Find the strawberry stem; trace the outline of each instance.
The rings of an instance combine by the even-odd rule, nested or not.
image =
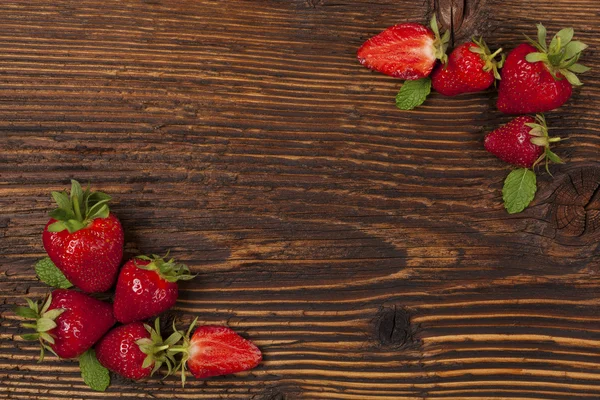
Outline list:
[[[66,310],[61,308],[48,310],[52,301],[52,296],[51,292],[42,304],[41,309],[38,301],[34,302],[30,299],[26,299],[28,303],[28,307],[17,307],[13,310],[19,317],[36,321],[33,323],[21,323],[22,327],[35,330],[35,333],[27,333],[20,336],[25,340],[37,340],[40,344],[40,356],[37,362],[42,362],[45,355],[45,349],[56,355],[55,351],[49,346],[55,344],[55,337],[48,332],[57,327],[55,320]]]
[[[590,68],[577,63],[582,53],[588,46],[582,42],[572,40],[574,33],[573,28],[565,28],[556,33],[548,46],[546,40],[546,28],[541,24],[537,24],[538,34],[538,40],[536,41],[526,36],[527,40],[539,51],[530,53],[526,56],[526,60],[531,63],[539,62],[543,62],[546,67],[555,79],[558,80],[565,78],[574,86],[583,85],[576,74],[587,72]]]
[[[57,220],[47,228],[49,232],[60,232],[66,229],[69,233],[73,233],[88,226],[95,218],[107,218],[110,212],[108,205],[111,197],[101,192],[90,192],[89,186],[84,192],[77,180],[71,180],[71,189],[70,196],[65,192],[52,192],[52,196],[59,207],[50,212],[50,217]]]
[[[447,64],[448,58],[446,52],[449,44],[450,38],[450,30],[446,30],[442,36],[440,36],[439,28],[437,22],[436,16],[434,15],[431,20],[430,23],[431,30],[433,31],[435,37],[433,45],[436,59],[439,59],[444,65]]]
[[[157,255],[152,255],[152,257],[145,256],[143,255],[135,257],[141,260],[150,261],[150,263],[145,265],[138,264],[134,262],[137,267],[141,269],[155,271],[165,280],[169,282],[176,282],[180,280],[192,280],[196,275],[191,275],[189,268],[184,264],[178,263],[172,258],[167,261],[164,259],[168,257],[168,251],[164,258]]]

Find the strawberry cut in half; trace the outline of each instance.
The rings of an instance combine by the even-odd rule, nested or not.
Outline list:
[[[548,130],[544,116],[540,114],[534,118],[530,116],[520,116],[488,134],[485,138],[484,145],[486,150],[507,163],[525,168],[531,168],[545,160],[545,165],[548,172],[548,164],[550,160],[557,163],[563,163],[559,156],[550,150],[550,144],[562,140],[558,137],[549,137]]]
[[[119,322],[124,323],[144,320],[157,315],[169,309],[176,303],[178,296],[178,281],[192,279],[195,275],[191,275],[187,265],[176,263],[173,259],[167,260],[153,254],[152,258],[145,256],[139,256],[127,262],[120,271],[115,291],[114,306],[114,314]]]
[[[588,46],[579,41],[572,40],[574,33],[573,28],[566,28],[559,31],[548,46],[546,38],[546,28],[538,23],[538,41],[528,38],[530,44],[525,43],[518,46],[509,53],[501,73],[502,80],[499,85],[497,106],[500,111],[506,114],[517,114],[540,113],[552,110],[561,106],[572,96],[572,85],[578,86],[582,84],[576,74],[587,72],[589,68],[578,63],[582,52]]]
[[[119,326],[107,333],[95,346],[96,354],[99,362],[106,368],[128,379],[139,380],[154,374],[162,365],[166,365],[168,369],[167,376],[171,374],[176,364],[174,357],[166,351],[181,340],[181,334],[176,331],[165,340],[161,337],[159,320],[157,317],[153,328],[149,325],[137,322]]]
[[[110,196],[100,192],[92,192],[87,188],[84,192],[77,181],[73,180],[70,195],[64,192],[51,192],[59,207],[50,213],[51,218],[44,229],[42,236],[44,248],[52,261],[64,274],[71,283],[88,293],[106,291],[112,287],[115,281],[123,253],[124,233],[119,220],[110,211],[108,205]]]
[[[480,40],[474,39],[470,42],[462,44],[454,49],[449,56],[447,63],[438,65],[431,76],[433,89],[445,96],[454,96],[465,93],[476,92],[482,91],[490,87],[500,76],[498,69],[501,68],[504,62],[504,55],[502,54],[500,60],[496,60],[496,57],[501,54],[503,48],[501,48],[492,53],[481,37]]]
[[[181,362],[178,366],[181,370],[182,385],[185,385],[186,377],[186,366],[195,378],[204,379],[216,376],[232,374],[250,370],[258,366],[262,359],[262,354],[259,348],[252,342],[242,337],[234,331],[226,326],[206,325],[198,327],[190,337],[191,332],[197,321],[197,317],[192,323],[186,333],[180,332],[183,338],[182,344],[171,348],[168,352],[182,354]]]
[[[446,51],[451,34],[447,30],[441,38],[435,16],[431,21],[431,29],[417,23],[404,23],[393,26],[366,41],[358,50],[357,55],[359,62],[368,68],[396,78],[408,80],[415,80],[429,76],[437,60],[446,61]]]
[[[34,323],[22,323],[23,327],[34,329],[35,333],[21,335],[25,340],[38,340],[41,345],[40,361],[44,359],[45,349],[62,358],[68,359],[78,357],[95,344],[116,322],[112,312],[112,305],[90,297],[75,290],[57,289],[50,294],[42,305],[27,298],[28,307],[16,307],[15,313],[24,318],[34,320]]]

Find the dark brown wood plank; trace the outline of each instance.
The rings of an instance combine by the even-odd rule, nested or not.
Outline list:
[[[435,94],[417,111],[401,112],[392,103],[401,82],[363,69],[354,58],[361,42],[390,25],[404,21],[426,22],[438,2],[386,1],[226,1],[153,0],[132,2],[86,0],[74,2],[7,0],[0,3],[0,247],[3,260],[0,276],[0,398],[29,399],[122,398],[279,399],[600,399],[599,226],[597,191],[600,184],[598,109],[600,104],[598,56],[600,19],[597,1],[471,1],[455,38],[456,42],[481,33],[492,47],[512,48],[542,20],[550,32],[575,25],[578,38],[591,46],[581,61],[593,68],[567,105],[546,116],[559,135],[570,138],[556,148],[568,164],[551,168],[555,179],[543,174],[535,203],[522,214],[508,216],[502,208],[500,188],[510,168],[487,154],[482,145],[484,133],[509,120],[495,109],[493,90],[449,99]],[[126,255],[167,251],[190,265],[199,278],[182,285],[181,298],[171,316],[183,324],[198,315],[200,322],[228,324],[256,342],[264,350],[265,362],[253,372],[203,381],[190,380],[184,390],[174,377],[134,383],[116,378],[107,393],[92,392],[81,382],[76,363],[50,358],[38,365],[34,346],[17,338],[22,331],[10,310],[24,296],[39,297],[49,290],[36,279],[31,265],[42,255],[41,230],[52,206],[49,191],[66,188],[69,177],[90,183],[115,197],[113,209],[126,227]]]

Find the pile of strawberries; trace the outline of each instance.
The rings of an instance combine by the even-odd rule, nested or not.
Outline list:
[[[51,218],[42,232],[43,245],[49,256],[36,263],[36,273],[41,280],[56,288],[40,303],[27,299],[28,307],[16,307],[15,314],[32,321],[23,323],[23,327],[35,330],[21,336],[27,340],[38,340],[41,346],[40,362],[46,350],[63,359],[79,358],[83,379],[92,389],[104,391],[110,383],[108,369],[129,379],[137,380],[150,376],[164,365],[167,369],[166,376],[181,369],[182,385],[186,381],[186,366],[197,379],[245,371],[256,367],[262,359],[261,351],[251,342],[224,326],[201,326],[192,331],[196,324],[197,317],[186,332],[177,330],[174,324],[172,333],[165,339],[161,336],[159,318],[152,326],[143,322],[173,307],[178,299],[178,281],[193,279],[189,267],[157,256],[138,256],[128,261],[120,268],[123,252],[124,234],[120,221],[108,208],[109,196],[100,192],[84,191],[78,182],[73,180],[70,195],[65,192],[51,193],[59,207],[50,213]],[[88,294],[109,291],[115,285],[113,304],[103,301]],[[82,291],[70,289],[74,285]]]
[[[537,25],[538,32],[537,41],[527,37],[528,43],[520,44],[505,57],[501,49],[491,52],[482,38],[458,45],[447,57],[446,52],[450,35],[449,30],[440,35],[435,16],[431,22],[431,29],[416,23],[407,23],[396,25],[369,39],[359,49],[357,55],[360,63],[373,70],[398,78],[406,80],[396,98],[396,105],[403,110],[411,109],[423,103],[433,87],[438,92],[446,96],[455,96],[460,94],[485,90],[499,81],[497,109],[506,114],[539,114],[534,117],[526,115],[520,116],[487,135],[484,142],[486,150],[502,160],[521,168],[511,172],[505,181],[503,195],[505,207],[509,213],[521,212],[533,200],[536,190],[535,166],[544,161],[548,171],[548,162],[562,163],[560,157],[550,150],[550,145],[561,138],[549,137],[545,119],[541,113],[558,108],[571,97],[573,86],[582,85],[576,74],[590,70],[577,62],[586,46],[583,42],[573,40],[574,30],[570,28],[560,30],[548,45],[546,29],[541,23]]]

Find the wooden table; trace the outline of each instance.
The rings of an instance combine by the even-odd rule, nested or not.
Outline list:
[[[539,176],[539,190],[533,205],[522,214],[508,215],[502,207],[501,186],[510,168],[484,151],[484,134],[510,119],[496,111],[494,90],[448,99],[436,94],[412,113],[395,109],[394,97],[402,82],[361,68],[354,55],[361,42],[390,25],[405,21],[426,22],[434,10],[449,24],[450,1],[350,0],[243,1],[187,0],[78,1],[5,0],[0,3],[0,213],[1,292],[0,397],[15,399],[104,399],[146,397],[165,399],[600,399],[600,141],[597,110],[600,106],[600,7],[596,0],[474,1],[453,5],[455,42],[483,33],[490,46],[511,49],[542,20],[551,32],[574,25],[577,37],[591,46],[582,61],[593,68],[567,105],[546,115],[556,134],[570,138],[555,149],[568,163]],[[126,230],[126,255],[170,252],[189,265],[199,277],[184,284],[179,303],[171,315],[181,327],[197,315],[202,323],[229,324],[264,350],[264,363],[253,372],[201,381],[191,379],[183,390],[175,377],[133,383],[116,377],[106,394],[91,391],[82,383],[76,363],[51,357],[38,365],[36,347],[19,339],[19,322],[10,309],[25,296],[39,298],[50,290],[35,278],[32,264],[44,255],[40,234],[52,204],[49,191],[66,189],[72,177],[109,193]]]

